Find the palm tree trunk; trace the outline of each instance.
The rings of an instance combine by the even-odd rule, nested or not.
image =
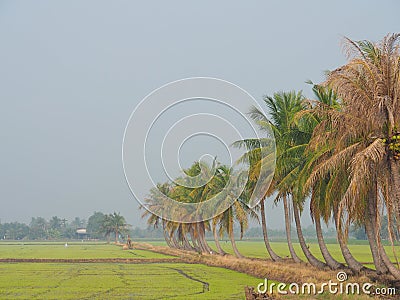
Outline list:
[[[393,158],[391,158],[390,161],[390,166],[392,186],[393,195],[392,196],[392,201],[394,205],[396,212],[396,221],[398,234],[400,234],[400,168],[399,166]]]
[[[190,229],[190,234],[192,243],[194,248],[197,252],[201,252],[201,250],[197,242],[195,235],[195,229],[194,231],[195,224],[191,224]]]
[[[376,218],[377,210],[376,204],[377,196],[376,181],[372,184],[376,187],[371,189],[369,192],[369,196],[367,199],[367,206],[365,210],[365,218],[364,222],[366,234],[370,245],[370,248],[373,259],[374,264],[378,274],[385,274],[389,271],[382,260],[376,238],[378,233],[377,222]]]
[[[221,255],[226,255],[226,253],[222,248],[219,241],[219,237],[217,231],[217,225],[215,224],[213,224],[213,234],[214,238],[218,253]]]
[[[205,232],[205,229],[203,225],[203,222],[198,222],[196,228],[197,226],[197,237],[198,245],[200,246],[201,252],[205,253],[209,253],[210,251],[207,246],[204,236]]]
[[[265,199],[262,199],[260,205],[261,213],[261,217],[263,236],[265,245],[268,253],[270,257],[273,261],[279,261],[283,259],[277,255],[273,250],[270,244],[268,236],[266,220],[265,209]]]
[[[183,231],[183,227],[182,229],[182,240],[183,246],[185,250],[191,251],[195,250],[194,248],[189,242],[186,235],[186,232]]]
[[[169,237],[165,229],[163,231],[164,238],[167,244],[170,248],[173,248],[173,246]]]
[[[185,235],[184,240],[185,249],[187,249],[189,251],[194,251],[195,249],[190,243]]]
[[[383,274],[387,273],[388,270],[384,264],[380,255],[378,246],[375,237],[375,231],[372,223],[370,217],[370,216],[367,212],[366,216],[367,215],[364,222],[366,234],[368,239],[372,256],[375,267],[378,273],[379,274]]]
[[[165,223],[167,222],[164,220],[163,219],[162,224],[164,238],[167,244],[170,248],[173,248],[173,246],[170,239],[168,234],[167,233]]]
[[[236,257],[241,258],[245,257],[238,251],[235,240],[234,236],[233,225],[233,220],[230,220],[229,223],[229,228],[228,233],[232,246],[234,252]]]
[[[294,217],[296,225],[296,229],[300,245],[306,257],[310,264],[317,268],[322,269],[326,267],[327,265],[323,262],[317,259],[310,251],[307,246],[303,236],[301,227],[299,210],[296,203],[293,203],[293,207]]]
[[[181,249],[181,247],[178,242],[175,235],[175,231],[174,230],[171,234],[171,241],[174,247],[178,249]]]
[[[380,230],[377,223],[377,205],[378,189],[375,181],[375,189],[371,191],[371,196],[368,200],[368,206],[369,218],[367,214],[368,224],[371,220],[371,226],[373,230],[374,234],[376,238],[376,242],[379,254],[381,260],[380,262],[384,268],[382,268],[384,272],[388,272],[393,275],[396,279],[400,279],[400,271],[390,260],[386,253],[385,249],[381,243]]]
[[[286,234],[289,251],[291,256],[294,261],[294,262],[299,263],[301,262],[301,260],[297,255],[293,247],[292,241],[291,238],[291,222],[289,214],[289,210],[288,203],[286,195],[284,195],[283,198],[284,210],[285,222]]]
[[[334,270],[346,267],[344,265],[333,258],[330,253],[324,241],[321,225],[320,219],[319,215],[316,215],[314,219],[315,219],[316,233],[318,241],[319,246],[322,254],[325,260],[327,265],[333,270]]]
[[[204,222],[200,222],[201,230],[201,238],[203,243],[205,247],[206,252],[210,254],[214,253],[213,249],[210,249],[212,248],[208,245],[205,235],[205,227]]]
[[[115,243],[118,243],[118,231],[116,228],[115,233]]]
[[[348,247],[347,246],[341,233],[340,233],[338,221],[338,207],[334,203],[333,208],[334,220],[337,233],[338,242],[343,256],[348,266],[353,272],[357,274],[361,272],[362,271],[371,272],[375,272],[375,271],[364,266],[353,257]]]
[[[387,255],[382,243],[378,242],[381,256],[383,262],[386,266],[389,272],[398,280],[400,279],[400,270],[392,263]]]

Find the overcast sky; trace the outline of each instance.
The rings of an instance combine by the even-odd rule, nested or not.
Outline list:
[[[137,208],[138,204],[131,194],[125,180],[121,160],[121,149],[123,133],[132,110],[150,92],[166,83],[183,78],[197,76],[209,76],[224,79],[239,85],[260,101],[263,95],[282,90],[301,89],[310,97],[310,87],[303,83],[308,79],[318,82],[323,80],[323,71],[337,67],[346,61],[339,44],[344,35],[356,40],[363,39],[378,40],[388,33],[398,31],[400,2],[394,1],[153,1],[0,1],[0,115],[0,222],[17,221],[29,222],[32,216],[50,217],[56,215],[70,219],[75,216],[86,218],[95,211],[111,212],[120,211],[132,225],[144,225]],[[283,217],[279,207],[268,213],[270,227],[281,227]]]

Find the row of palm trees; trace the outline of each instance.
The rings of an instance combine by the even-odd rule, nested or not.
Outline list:
[[[348,55],[348,63],[327,74],[326,81],[321,84],[313,84],[314,100],[307,99],[299,92],[279,92],[263,98],[268,110],[268,117],[255,107],[251,109],[250,116],[261,129],[268,127],[272,128],[276,144],[276,167],[271,184],[257,207],[250,209],[247,204],[257,181],[269,176],[261,174],[262,166],[272,163],[273,157],[260,155],[274,137],[268,136],[259,140],[244,140],[236,142],[235,146],[245,148],[246,153],[242,158],[250,167],[246,188],[227,210],[210,220],[196,223],[181,223],[164,220],[146,210],[143,215],[152,226],[163,226],[166,241],[170,247],[210,253],[225,254],[218,241],[225,233],[230,239],[235,255],[242,257],[236,246],[233,231],[234,223],[238,224],[242,235],[246,229],[250,218],[260,219],[266,248],[271,259],[275,261],[282,260],[269,243],[265,210],[265,201],[283,202],[288,249],[294,262],[301,262],[293,246],[291,238],[291,219],[294,218],[298,240],[308,262],[315,267],[335,269],[345,268],[356,273],[362,272],[388,274],[400,280],[400,270],[389,258],[383,246],[380,234],[381,220],[385,214],[388,220],[388,236],[393,246],[396,234],[400,229],[400,67],[399,33],[386,36],[380,43],[345,39],[345,49]],[[215,170],[214,177],[202,187],[191,188],[171,183],[165,183],[152,190],[146,200],[146,207],[154,204],[159,196],[157,190],[177,201],[201,203],[221,192],[231,176],[236,176],[229,167],[214,162],[214,167],[195,163],[185,172],[189,176],[196,176],[203,170]],[[362,224],[365,228],[376,270],[369,269],[355,259],[346,245],[350,224]],[[310,206],[311,216],[315,225],[319,247],[324,260],[320,260],[311,253],[303,236],[300,220],[300,216],[307,202]],[[325,244],[320,223],[334,224],[337,231],[337,239],[346,264],[339,262],[333,258]],[[205,238],[205,231],[212,231],[217,250],[211,249]]]

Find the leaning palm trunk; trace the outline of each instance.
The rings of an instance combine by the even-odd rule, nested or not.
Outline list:
[[[198,224],[197,222],[198,238],[198,243],[203,253],[208,253],[212,252],[212,250],[207,243],[205,237],[205,229],[204,224],[203,222],[199,222]]]
[[[192,251],[196,249],[190,244],[188,239],[187,238],[186,234],[184,232],[182,239],[183,237],[183,245],[185,249],[185,250]]]
[[[289,209],[287,199],[285,194],[283,197],[284,210],[285,222],[286,234],[289,251],[291,256],[294,261],[294,262],[299,263],[301,262],[301,260],[297,255],[293,247],[292,241],[291,238],[291,223],[289,213]]]
[[[196,229],[197,235],[196,240],[199,247],[200,251],[204,253],[207,252],[205,245],[201,236],[201,228],[200,223],[196,223]]]
[[[181,249],[181,247],[178,242],[175,235],[175,231],[172,231],[171,236],[171,241],[174,247],[174,248]]]
[[[239,250],[237,248],[234,236],[233,225],[233,220],[230,220],[229,223],[228,233],[232,246],[234,252],[236,257],[241,258],[245,257],[239,252]]]
[[[230,231],[229,236],[232,246],[234,252],[236,257],[241,258],[245,257],[239,252],[239,250],[237,248],[233,232],[231,232]]]
[[[372,199],[368,199],[368,200],[364,222],[366,234],[368,239],[373,260],[376,270],[380,274],[384,274],[388,272],[388,270],[382,260],[376,239],[376,233],[377,231],[375,219],[375,214],[370,211],[375,209],[373,207]]]
[[[167,232],[165,224],[166,223],[164,219],[162,222],[162,225],[164,238],[167,244],[170,248],[173,248],[173,246],[171,242],[170,238]]]
[[[205,227],[204,222],[200,222],[201,231],[200,234],[201,239],[207,253],[211,253],[210,254],[214,252],[208,244],[205,236]]]
[[[343,257],[345,260],[349,268],[355,273],[366,272],[373,273],[376,271],[366,267],[356,260],[352,255],[349,249],[341,232],[340,231],[338,221],[338,210],[337,205],[333,205],[333,210],[335,226],[336,228],[338,241]]]
[[[273,250],[270,244],[268,236],[266,221],[265,208],[265,199],[262,199],[260,204],[261,212],[262,229],[263,233],[264,242],[269,255],[273,261],[279,261],[283,259],[277,255]]]
[[[197,241],[194,228],[195,224],[192,224],[190,227],[190,235],[192,243],[194,248],[197,252],[201,252],[201,250],[197,242]]]
[[[215,242],[217,249],[218,254],[222,255],[226,255],[226,253],[222,248],[219,241],[219,237],[217,231],[217,226],[216,224],[213,224],[213,234]],[[212,222],[214,223],[214,221]]]
[[[322,254],[325,260],[327,265],[333,270],[340,269],[345,267],[344,265],[333,258],[328,250],[324,241],[321,225],[320,219],[318,215],[316,215],[315,218],[316,233],[318,241],[319,246]]]
[[[376,214],[377,210],[377,189],[375,185],[375,188],[371,194],[371,196],[368,200],[368,204],[369,220],[365,224],[370,223],[370,227],[371,226],[376,238],[376,243],[378,250],[380,260],[379,262],[381,265],[382,271],[390,272],[396,279],[400,279],[400,270],[392,263],[387,255],[385,250],[381,242],[380,237],[380,231],[377,225],[377,218]],[[367,217],[368,219],[368,214]],[[378,267],[377,270],[378,272]]]
[[[390,161],[390,169],[392,177],[391,179],[393,194],[392,198],[393,197],[395,205],[396,212],[396,216],[397,230],[399,235],[400,233],[400,170],[399,166],[393,158],[391,158]]]
[[[167,244],[170,248],[173,248],[173,246],[169,237],[165,229],[163,231],[164,238]]]
[[[310,264],[317,268],[322,269],[326,267],[327,265],[323,262],[317,259],[310,251],[307,246],[303,236],[301,227],[299,210],[296,203],[293,203],[293,207],[294,217],[296,225],[296,229],[300,245],[306,257]]]
[[[400,278],[400,270],[392,263],[387,255],[383,245],[379,242],[378,241],[379,249],[383,263],[384,263],[391,275],[392,274],[398,281]]]

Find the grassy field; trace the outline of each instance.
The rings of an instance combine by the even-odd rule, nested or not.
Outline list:
[[[91,299],[96,298],[109,299],[113,298],[134,299],[163,299],[167,298],[180,299],[242,299],[244,293],[243,286],[248,285],[257,285],[261,280],[236,272],[228,270],[200,265],[174,264],[141,264],[137,265],[121,264],[76,264],[19,263],[15,264],[0,264],[0,297],[4,299]],[[200,281],[208,282],[209,291],[203,291],[204,284]],[[191,276],[194,280],[186,276]]]
[[[244,285],[257,286],[263,279],[221,268],[202,265],[172,262],[173,256],[166,255],[138,249],[123,251],[121,247],[102,243],[69,243],[67,248],[63,243],[8,243],[0,242],[0,259],[14,258],[23,259],[109,259],[121,258],[141,260],[133,264],[123,263],[106,263],[102,262],[90,263],[61,262],[57,263],[33,263],[29,262],[7,263],[0,263],[0,299],[162,299],[244,299]],[[237,241],[238,249],[247,257],[267,258],[267,253],[263,241]],[[350,245],[351,250],[358,260],[368,263],[372,261],[368,245]],[[286,243],[272,243],[274,250],[282,256],[288,255]],[[343,261],[338,245],[331,244],[327,245],[338,260]],[[317,244],[310,244],[311,251],[321,258]],[[222,246],[227,252],[232,253],[231,245],[222,241]],[[160,241],[152,241],[152,245],[166,245]],[[301,257],[299,245],[295,243],[295,247]],[[317,299],[327,299],[324,295]],[[390,246],[387,253],[391,254]]]
[[[73,243],[69,243],[67,248],[64,243],[44,244],[35,243],[21,244],[22,243],[14,244],[4,244],[0,243],[0,258],[44,258],[67,259],[90,258],[96,259],[103,258],[138,258],[142,259],[161,258],[167,258],[171,256],[139,250],[134,251],[130,250],[122,251],[122,249],[111,244],[93,244]]]
[[[84,258],[136,258],[143,259],[143,264],[89,263],[0,263],[0,299],[7,299],[150,299],[243,299],[245,285],[255,286],[262,280],[251,276],[226,269],[194,264],[168,263],[145,263],[148,259],[167,258],[171,256],[140,250],[134,250],[124,251],[115,245],[97,244],[69,244],[67,248],[62,244],[8,244],[0,243],[0,258],[55,258],[62,259],[71,258],[75,259]],[[209,291],[205,290],[208,285]]]

